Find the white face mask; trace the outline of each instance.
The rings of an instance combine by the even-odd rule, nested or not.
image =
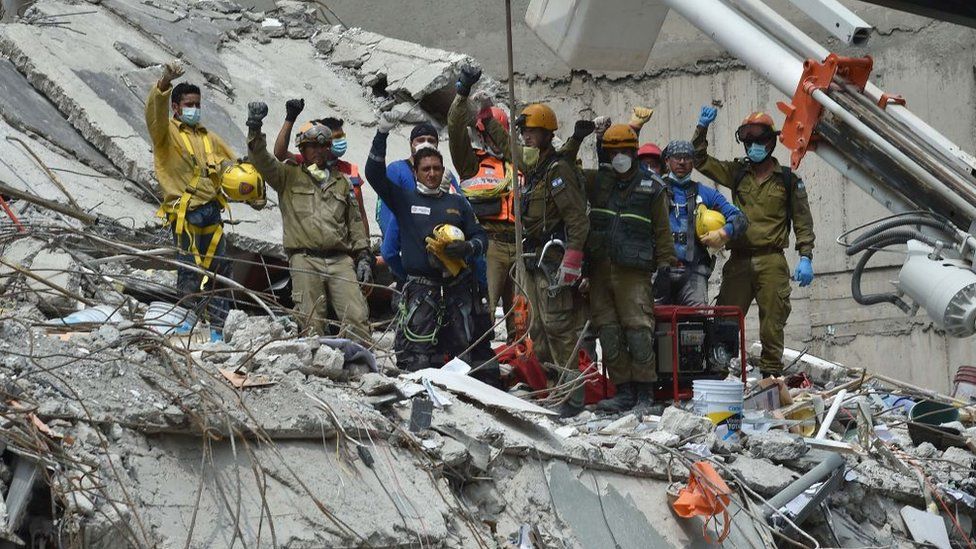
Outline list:
[[[426,196],[433,196],[441,194],[442,192],[441,188],[439,187],[431,189],[419,181],[416,181],[416,188],[419,193]]]
[[[633,160],[629,155],[622,153],[618,153],[612,158],[611,163],[612,167],[617,173],[622,174],[627,173],[631,169]]]
[[[437,149],[437,146],[432,143],[428,142],[422,142],[415,147],[414,151],[416,154],[416,152],[426,148]]]

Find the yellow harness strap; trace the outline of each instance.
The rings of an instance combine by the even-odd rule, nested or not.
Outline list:
[[[189,156],[194,169],[194,175],[178,201],[172,205],[163,204],[156,213],[160,217],[165,217],[168,223],[175,223],[175,233],[178,240],[186,233],[190,238],[190,250],[193,254],[195,263],[203,269],[209,269],[218,245],[222,237],[222,223],[202,227],[186,222],[186,214],[190,199],[196,191],[201,177],[206,177],[212,180],[218,175],[217,163],[213,153],[212,142],[208,134],[203,134],[202,138],[206,160],[206,166],[201,166],[197,159],[187,132],[181,129],[180,134],[181,140]],[[205,254],[201,255],[196,245],[196,235],[213,234],[211,241]],[[224,210],[227,206],[226,201],[222,195],[218,193],[216,199]]]

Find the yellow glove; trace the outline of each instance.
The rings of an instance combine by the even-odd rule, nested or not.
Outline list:
[[[639,131],[650,119],[654,113],[653,109],[645,107],[633,107],[633,114],[628,123],[635,131]]]

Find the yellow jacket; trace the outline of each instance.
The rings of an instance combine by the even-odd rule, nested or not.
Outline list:
[[[217,170],[222,161],[232,161],[237,157],[220,137],[200,125],[192,127],[170,116],[169,108],[171,88],[161,92],[154,83],[146,102],[145,113],[146,123],[152,143],[156,174],[163,196],[164,206],[169,212],[176,205],[196,174],[207,168],[208,162],[203,138],[208,136],[211,143],[213,171],[210,177],[200,177],[195,190],[190,197],[187,208],[190,211],[215,199],[220,188]],[[193,156],[189,155],[181,133],[187,137],[193,150]],[[199,167],[194,169],[194,159]]]

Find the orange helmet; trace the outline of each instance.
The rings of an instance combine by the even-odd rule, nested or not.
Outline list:
[[[555,132],[558,128],[557,119],[555,113],[549,106],[539,103],[535,103],[529,105],[524,108],[521,114],[524,118],[524,128],[540,128]]]
[[[476,123],[476,129],[480,132],[486,131],[485,121],[489,118],[494,118],[507,132],[509,129],[509,121],[507,113],[499,107],[493,106],[479,112]]]
[[[658,145],[651,143],[646,143],[638,149],[638,157],[648,156],[661,158],[662,152]]]
[[[760,111],[749,114],[742,122],[736,132],[736,137],[738,141],[747,141],[746,137],[743,133],[744,129],[750,126],[760,126],[765,128],[762,133],[759,140],[764,141],[779,134],[773,119],[769,114]]]
[[[638,146],[638,137],[636,132],[627,124],[613,124],[604,132],[602,145],[604,149],[636,149]]]

